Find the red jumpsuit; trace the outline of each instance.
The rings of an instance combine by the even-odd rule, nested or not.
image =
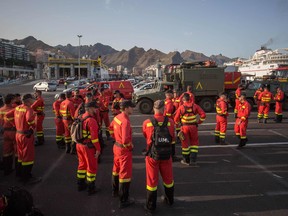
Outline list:
[[[71,100],[73,102],[75,110],[77,109],[79,105],[83,102],[83,99],[82,98],[78,96],[74,96]]]
[[[100,152],[101,150],[99,143],[98,134],[98,124],[95,119],[91,115],[91,118],[87,118],[83,123],[83,136],[88,136],[88,138],[83,141],[83,145],[82,143],[77,143],[76,148],[77,149],[78,161],[79,161],[78,166],[77,174],[78,184],[83,184],[86,178],[86,182],[93,187],[96,179],[96,175],[98,168],[98,161],[95,157],[96,150]],[[82,118],[84,118],[90,114],[86,111],[82,116]],[[92,145],[88,147],[86,143],[92,143]]]
[[[226,102],[221,98],[219,98],[216,102],[216,119],[215,136],[217,141],[217,137],[221,139],[218,141],[222,140],[222,142],[225,138],[227,127],[227,118],[229,114],[228,113],[228,106]]]
[[[35,116],[33,113],[33,109],[23,104],[10,111],[6,114],[7,119],[14,119],[16,130],[16,138],[17,148],[18,158],[18,162],[22,164],[22,166],[26,166],[33,165],[34,163],[34,140],[33,131],[35,128]]]
[[[203,111],[201,107],[196,104],[192,102],[184,102],[184,104],[180,106],[176,112],[174,119],[174,121],[176,124],[180,122],[182,123],[181,130],[183,134],[184,140],[183,138],[181,139],[182,147],[182,154],[187,163],[191,162],[190,161],[190,154],[191,154],[193,162],[196,162],[196,160],[198,152],[199,141],[198,134],[198,124],[200,124],[204,121],[206,117],[206,113]],[[200,117],[198,121],[197,120],[197,115],[201,116]]]
[[[31,107],[34,111],[34,113],[36,113],[35,121],[36,123],[36,134],[39,144],[43,144],[44,140],[43,123],[45,117],[44,110],[44,101],[42,97],[38,97],[36,101],[31,105]]]
[[[64,132],[65,132],[61,114],[60,113],[60,105],[62,102],[62,100],[60,98],[53,103],[53,111],[55,115],[55,119],[54,120],[56,128],[56,142],[59,148],[60,147],[61,147],[64,140]]]
[[[172,100],[175,110],[174,113],[175,114],[180,105],[180,101],[181,103],[180,98],[181,97],[174,97]],[[175,124],[176,133],[178,133],[179,132],[181,128],[181,124]],[[174,116],[173,119],[174,121]]]
[[[278,92],[277,92],[274,98],[275,102],[276,100],[275,112],[276,118],[276,122],[281,122],[282,120],[283,112],[282,114],[283,110],[282,112],[283,101],[285,96],[283,91],[281,90]]]
[[[112,103],[111,109],[113,116],[115,116],[121,113],[120,105],[123,100],[123,98],[115,98]],[[115,107],[116,105],[118,106],[119,104],[119,107]]]
[[[132,152],[133,148],[132,139],[132,128],[131,128],[129,116],[122,112],[114,118],[109,127],[109,130],[112,136],[114,137],[115,141],[113,148],[114,158],[112,174],[113,179],[112,184],[114,193],[119,190],[120,194],[120,201],[124,201],[127,200],[129,195],[125,191],[125,187],[128,187],[129,192],[129,184],[125,184],[131,182],[132,172]],[[116,184],[119,182],[121,184]]]
[[[250,104],[245,100],[243,103],[240,103],[239,102],[237,110],[238,108],[237,118],[235,124],[234,129],[236,136],[240,136],[240,139],[243,140],[247,140],[246,133],[247,128],[248,124],[248,118],[250,114],[251,108]]]
[[[60,105],[60,109],[59,112],[62,117],[64,128],[65,141],[67,148],[67,154],[70,150],[71,141],[72,141],[69,128],[73,121],[75,113],[75,108],[73,103],[70,98],[66,98]]]
[[[159,171],[162,177],[165,191],[169,193],[165,195],[170,198],[170,199],[173,204],[173,192],[170,196],[169,192],[171,193],[174,188],[173,172],[172,165],[172,157],[168,160],[155,160],[149,156],[146,156],[145,160],[146,162],[146,179],[147,201],[147,208],[152,210],[156,208],[157,192],[157,188],[159,177]],[[153,125],[150,119],[146,119],[143,123],[142,129],[144,137],[145,137],[147,145],[147,151],[152,144],[152,139],[154,131]],[[173,119],[169,119],[167,126],[173,142],[175,142],[174,123]],[[155,114],[154,117],[159,124],[163,123],[164,119],[164,114]]]
[[[173,101],[170,99],[165,99],[164,115],[173,120],[173,115],[175,111],[175,106],[174,108]]]
[[[270,105],[270,103],[273,98],[273,96],[271,92],[267,90],[265,90],[259,95],[258,99],[261,101],[258,112],[258,119],[262,119],[264,115],[264,119],[268,119],[269,115]]]
[[[2,151],[3,159],[2,157],[3,163],[4,176],[9,174],[13,171],[12,166],[13,168],[13,158],[15,154],[15,156],[17,161],[17,148],[15,138],[16,130],[14,125],[14,121],[13,123],[9,121],[6,117],[6,113],[10,111],[10,110],[14,110],[13,105],[9,105],[5,104],[4,106],[0,108],[0,129],[2,126],[3,130],[3,142]],[[9,119],[12,120],[14,119]]]
[[[15,139],[16,130],[14,125],[11,121],[15,120],[13,119],[7,119],[6,114],[7,113],[12,110],[14,110],[13,106],[5,105],[4,106],[0,108],[0,126],[4,127],[3,128],[3,147],[2,152],[3,150],[3,157],[7,157],[12,156],[15,154],[17,155],[17,151]]]
[[[110,103],[109,97],[106,97],[102,95],[98,97],[98,102],[100,114],[100,127],[102,127],[103,120],[106,127],[106,136],[109,137],[109,127],[110,123],[109,116],[109,101]]]
[[[254,96],[254,100],[257,105],[257,109],[258,111],[261,101],[257,98],[259,98],[259,96],[262,92],[262,90],[258,89],[257,91],[256,89]]]
[[[238,112],[238,110],[237,110],[239,106],[239,98],[241,95],[241,90],[242,92],[241,88],[238,87],[235,92],[235,104],[234,113],[237,114]]]

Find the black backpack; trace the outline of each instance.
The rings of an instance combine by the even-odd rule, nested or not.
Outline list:
[[[172,137],[170,134],[168,127],[167,127],[169,120],[167,116],[165,116],[163,123],[161,127],[155,118],[150,119],[152,124],[154,128],[154,131],[152,139],[152,143],[149,150],[148,149],[147,155],[154,159],[155,160],[169,160],[171,156],[172,151],[171,147]]]

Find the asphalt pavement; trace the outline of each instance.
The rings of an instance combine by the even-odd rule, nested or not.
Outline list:
[[[284,111],[284,119],[282,124],[277,124],[270,120],[265,124],[258,124],[256,119],[257,113],[253,109],[249,123],[247,134],[249,140],[245,148],[237,149],[238,141],[233,132],[234,122],[232,112],[229,118],[227,137],[228,146],[220,146],[214,143],[215,113],[208,113],[206,120],[199,128],[200,145],[198,161],[199,167],[192,167],[183,165],[179,162],[173,163],[173,168],[175,184],[175,204],[171,207],[167,206],[160,200],[164,190],[160,180],[158,188],[158,199],[156,215],[192,215],[215,216],[242,215],[253,216],[288,215],[288,113]],[[133,129],[133,142],[135,147],[133,153],[133,177],[131,185],[130,194],[136,201],[135,205],[125,209],[118,209],[118,199],[111,197],[111,179],[113,155],[111,142],[106,141],[107,146],[104,150],[101,163],[96,178],[96,186],[102,190],[93,196],[88,196],[86,192],[78,192],[76,182],[77,159],[76,155],[66,155],[63,150],[57,150],[55,139],[55,130],[52,106],[55,94],[63,90],[63,85],[55,92],[42,92],[46,105],[45,110],[46,116],[44,122],[45,145],[36,147],[36,157],[32,175],[43,177],[42,183],[30,186],[24,186],[33,194],[35,205],[47,216],[58,216],[62,215],[79,216],[85,215],[90,216],[101,215],[147,215],[143,208],[146,196],[145,184],[145,162],[141,152],[145,147],[145,142],[141,129],[143,121],[152,115],[142,115],[136,109],[131,118],[131,122]],[[20,85],[0,86],[1,93],[32,93],[33,82]],[[0,192],[5,193],[10,186],[17,185],[23,187],[20,183],[16,181],[13,173],[6,177],[0,172]],[[177,144],[176,148],[177,156],[181,157],[181,146]],[[271,118],[274,112],[270,112]]]

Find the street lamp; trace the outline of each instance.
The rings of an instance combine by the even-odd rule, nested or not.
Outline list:
[[[77,35],[79,39],[79,53],[78,58],[79,56],[78,61],[78,79],[80,80],[81,79],[80,66],[80,46],[81,48],[80,40],[82,36],[83,35]]]

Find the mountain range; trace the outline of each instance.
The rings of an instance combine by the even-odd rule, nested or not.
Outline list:
[[[232,60],[231,58],[221,55],[212,55],[209,57],[201,53],[196,52],[188,50],[181,53],[177,51],[171,52],[167,54],[160,51],[156,49],[150,49],[146,51],[142,48],[136,46],[128,50],[124,50],[119,51],[115,49],[108,45],[104,45],[100,43],[97,43],[93,45],[81,45],[81,56],[88,57],[92,59],[97,59],[100,54],[102,58],[102,62],[106,65],[110,67],[115,67],[121,65],[131,70],[134,67],[141,69],[144,69],[149,66],[156,63],[160,60],[162,64],[175,64],[180,63],[186,61],[197,61],[210,60],[214,61],[219,65]],[[65,45],[67,46],[59,45],[54,47],[47,44],[40,40],[38,40],[32,36],[30,36],[20,40],[16,39],[12,41],[18,45],[24,45],[30,52],[35,52],[40,49],[47,51],[55,52],[55,53],[60,51],[62,53],[68,58],[78,58],[79,46],[73,46],[70,44]]]

